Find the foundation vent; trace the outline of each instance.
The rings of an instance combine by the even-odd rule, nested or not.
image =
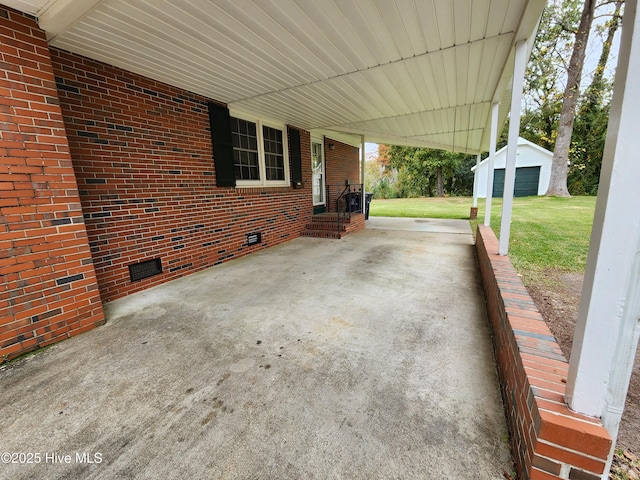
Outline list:
[[[249,246],[261,243],[261,233],[259,232],[256,232],[252,233],[246,234],[247,241],[247,245]]]
[[[132,282],[140,280],[162,273],[162,269],[161,258],[149,260],[135,264],[129,265],[130,278]]]

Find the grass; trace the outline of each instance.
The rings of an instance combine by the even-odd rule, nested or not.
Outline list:
[[[451,197],[439,198],[433,197],[431,198],[388,199],[374,199],[370,206],[370,215],[375,216],[401,217],[424,218],[437,218],[468,219],[470,208],[472,201],[469,197]]]
[[[525,277],[537,281],[544,281],[544,271],[548,269],[557,269],[568,272],[584,272],[585,269],[596,198],[588,197],[557,198],[553,197],[527,197],[514,199],[511,228],[509,255],[516,269]],[[472,200],[468,197],[450,197],[448,198],[423,198],[411,199],[373,200],[370,209],[370,216],[389,216],[468,219]],[[502,208],[502,199],[494,199],[492,205],[491,226],[499,237],[500,231],[500,216]],[[485,200],[479,199],[478,221],[484,221]]]
[[[2,356],[0,359],[0,371],[9,366],[13,364],[19,362],[17,361],[29,357],[33,357],[42,353],[51,348],[55,346],[55,344],[51,344],[43,347],[37,347],[33,350],[24,353],[10,360],[9,361],[7,355]]]

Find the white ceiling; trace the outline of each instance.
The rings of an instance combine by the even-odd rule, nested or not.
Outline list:
[[[488,150],[491,102],[508,98],[515,41],[526,39],[531,45],[545,0],[0,0],[4,4],[36,16],[52,46],[78,53],[229,104],[231,108],[257,114],[310,130],[317,129],[364,135],[367,141],[443,148],[474,153]],[[502,101],[501,120],[505,120],[510,102]]]

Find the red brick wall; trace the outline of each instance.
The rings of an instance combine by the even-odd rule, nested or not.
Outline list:
[[[28,351],[92,328],[104,320],[76,184],[45,36],[34,21],[25,15],[0,7],[0,158],[0,278],[0,363]]]
[[[336,198],[340,195],[346,186],[347,179],[354,185],[360,183],[360,169],[359,148],[325,137],[324,147],[325,151],[325,165],[327,192],[327,211],[334,211]]]
[[[53,65],[97,275],[103,300],[108,301],[299,236],[312,215],[310,138],[308,132],[301,132],[304,189],[281,188],[241,189],[216,187],[207,104],[208,99],[96,61],[52,48]],[[130,282],[128,265],[157,257],[162,259],[163,273],[137,282]],[[262,232],[262,243],[248,247],[246,233]]]
[[[507,256],[498,255],[498,241],[491,228],[479,225],[477,230],[476,247],[489,318],[493,331],[495,352],[501,386],[519,477],[524,480],[555,479],[596,480],[601,478],[611,445],[611,439],[599,419],[573,413],[564,402],[568,364],[554,338]]]

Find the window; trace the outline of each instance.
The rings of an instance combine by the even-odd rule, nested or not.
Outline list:
[[[288,159],[284,126],[280,127],[256,120],[235,117],[231,117],[231,132],[233,147],[234,170],[237,186],[276,186],[289,184]]]
[[[248,121],[236,118],[231,118],[231,127],[234,155],[234,163],[236,180],[259,180],[258,143],[256,124]]]
[[[263,126],[263,132],[265,156],[265,160],[266,176],[267,180],[284,180],[284,162],[283,139],[282,131],[267,126]]]

